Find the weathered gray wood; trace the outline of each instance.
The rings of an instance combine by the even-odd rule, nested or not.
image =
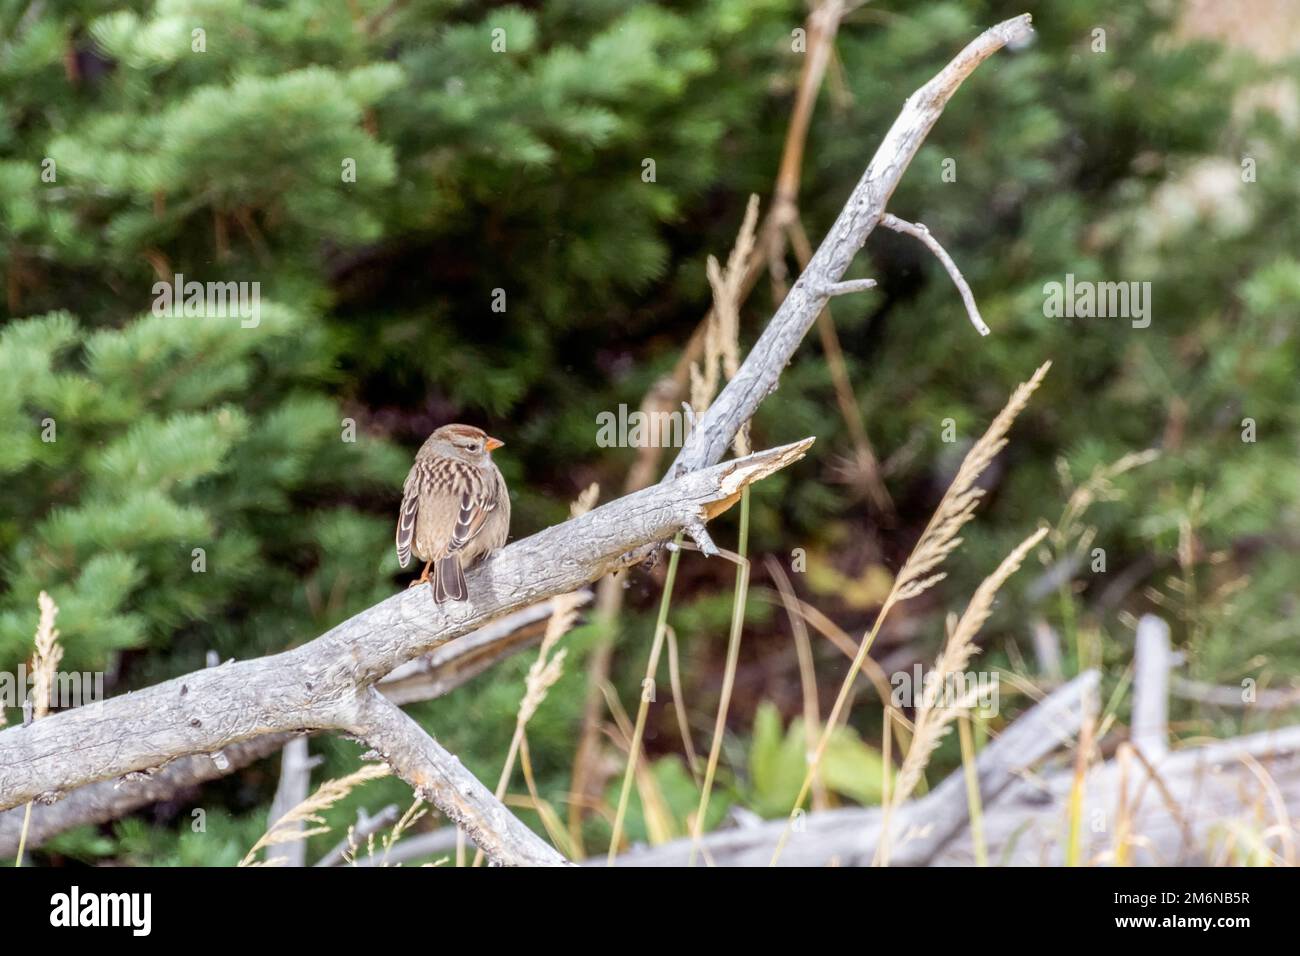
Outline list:
[[[1060,680],[1063,675],[1063,668],[1059,637],[1056,632],[1045,619],[1039,617],[1032,622],[1031,631],[1035,656],[1040,674],[1052,680]]]
[[[1170,671],[1172,664],[1168,623],[1154,615],[1144,615],[1139,621],[1136,631],[1134,692],[1131,725],[1131,742],[1149,759],[1157,759],[1168,751],[1168,702]]]
[[[354,717],[354,732],[373,746],[375,756],[383,760],[427,802],[436,806],[472,840],[491,860],[516,865],[550,866],[564,864],[564,858],[523,824],[481,783],[460,764],[459,759],[442,747],[411,718],[372,687],[363,692]]]
[[[445,695],[506,658],[539,644],[553,609],[553,601],[547,600],[494,620],[470,633],[442,645],[427,653],[394,669],[376,685],[386,698],[400,705],[434,699]],[[592,592],[584,588],[577,593],[580,604],[585,606],[592,598]]]
[[[84,784],[157,768],[179,756],[207,753],[266,734],[310,730],[347,729],[365,738],[365,728],[358,724],[364,691],[392,670],[500,616],[556,594],[575,590],[637,558],[637,551],[721,511],[738,497],[743,487],[801,458],[811,443],[809,439],[699,471],[618,500],[507,547],[468,575],[473,601],[437,607],[424,587],[398,593],[305,645],[278,655],[203,670],[130,694],[52,715],[31,725],[0,730],[0,808],[14,807],[32,799],[47,799]],[[439,794],[470,791],[491,798],[458,763],[439,766],[438,773],[457,787],[432,787]],[[510,836],[529,847],[527,853],[504,857],[503,862],[533,861],[545,852],[560,858],[517,820]],[[493,800],[474,819],[494,818],[499,803]],[[513,845],[484,834],[487,841],[511,853]],[[458,800],[448,812],[464,809]]]
[[[973,293],[956,263],[924,224],[905,221],[889,213],[885,213],[880,218],[880,224],[889,229],[915,238],[927,247],[941,263],[958,289],[969,318],[973,325],[980,335],[990,335],[990,330],[981,316]]]
[[[294,737],[287,742],[281,753],[281,776],[267,816],[267,830],[271,829],[283,816],[303,802],[309,794],[311,770],[322,761],[320,757],[311,758],[307,737]],[[273,845],[266,849],[265,856],[267,864],[292,867],[305,867],[307,843],[303,838]],[[299,820],[285,826],[300,834],[305,828],[303,822]]]
[[[1020,774],[1033,767],[1052,753],[1070,744],[1078,733],[1085,714],[1096,713],[1100,674],[1096,671],[1086,671],[1055,691],[1019,719],[1010,724],[1000,735],[981,750],[976,764],[982,807],[997,806],[998,798],[1017,781]],[[925,865],[937,856],[943,849],[970,821],[963,774],[959,771],[950,775],[922,800],[928,805],[920,815],[913,814],[911,828],[923,828],[909,837],[907,832],[898,832],[890,855],[893,865]]]
[[[944,69],[907,99],[833,226],[761,335],[735,377],[731,379],[691,431],[669,474],[680,474],[720,460],[740,426],[751,419],[761,402],[776,389],[781,373],[879,221],[910,162],[958,87],[983,61],[1006,45],[1025,41],[1032,35],[1031,18],[1027,13],[991,27],[965,47]]]
[[[1267,841],[1277,853],[1287,840],[1296,841],[1295,821],[1300,818],[1300,726],[1291,726],[1170,752],[1152,762],[1159,786],[1139,760],[1130,759],[1125,773],[1118,758],[1093,766],[1085,778],[1081,834],[1083,859],[1091,864],[1112,864],[1121,827],[1120,794],[1127,790],[1128,863],[1135,866],[1208,865],[1224,862],[1218,857],[1235,826],[1259,834],[1272,830]],[[990,862],[1029,866],[1060,865],[1064,862],[1073,774],[1066,769],[1016,782],[985,814],[984,825]],[[936,863],[967,866],[975,860],[967,831],[948,844]],[[1289,820],[1281,821],[1275,795]]]
[[[474,602],[434,607],[424,587],[391,597],[300,648],[259,660],[227,664],[0,733],[0,810],[35,799],[46,801],[79,786],[157,768],[181,756],[209,753],[275,733],[344,728],[379,737],[400,771],[468,829],[484,823],[504,826],[504,833],[470,833],[497,862],[557,862],[559,856],[511,816],[431,738],[420,739],[372,688],[385,674],[497,616],[581,586],[634,561],[654,545],[686,529],[708,554],[711,544],[703,522],[734,501],[742,487],[801,457],[811,440],[717,466],[735,435],[776,385],[784,367],[881,216],[907,165],[960,83],[992,52],[1031,35],[1027,14],[995,26],[967,46],[938,75],[908,99],[829,234],[736,374],[693,430],[664,482],[508,547],[468,575]]]
[[[1063,685],[1012,724],[982,750],[977,761],[982,800],[995,805],[998,796],[1015,782],[1018,775],[1039,762],[1077,734],[1084,714],[1092,708],[1100,675],[1090,670]],[[801,815],[780,857],[781,866],[870,865],[882,833],[882,816],[879,807],[841,809]],[[960,769],[921,799],[905,803],[894,812],[892,860],[899,865],[925,865],[964,827],[968,817],[965,784]],[[743,829],[716,831],[701,841],[709,856],[718,866],[768,866],[786,823],[784,818]],[[635,850],[618,857],[617,866],[684,866],[690,855],[691,840],[682,839],[656,847]]]
[[[35,804],[32,809],[27,845],[34,849],[54,835],[80,825],[102,823],[117,819],[145,806],[173,799],[187,799],[195,788],[243,768],[278,751],[293,737],[288,734],[269,734],[225,747],[214,758],[206,754],[178,758],[155,772],[131,774],[124,778],[100,781],[77,788],[53,804]],[[552,610],[553,601],[545,601],[495,620],[394,670],[377,685],[387,698],[401,704],[434,699],[452,691],[494,664],[539,643]],[[10,856],[16,851],[25,808],[17,807],[0,812],[0,857]],[[591,592],[577,592],[584,604],[591,599]]]
[[[28,849],[36,848],[55,835],[80,825],[102,823],[120,818],[138,809],[166,800],[188,799],[194,789],[274,754],[293,738],[291,734],[270,734],[224,747],[214,756],[207,753],[180,757],[154,773],[134,773],[122,778],[108,779],[81,786],[54,804],[33,804],[27,842]],[[24,807],[19,806],[0,812],[0,858],[12,857],[19,843]]]
[[[1297,822],[1300,818],[1300,726],[1291,726],[1170,752],[1152,762],[1153,774],[1134,756],[1122,767],[1119,758],[1092,766],[1085,777],[1081,831],[1083,858],[1091,864],[1113,864],[1120,833],[1126,828],[1125,852],[1131,865],[1206,865],[1223,863],[1235,832],[1262,839],[1277,861],[1296,860]],[[1082,720],[1083,708],[1063,707],[1062,688],[1020,719],[981,752],[978,762],[988,860],[994,865],[1048,866],[1064,864],[1074,774],[1069,760],[1052,770],[1031,771],[1025,758],[1042,749],[1036,747],[1011,761],[1005,760],[1043,733],[1063,742]],[[975,865],[974,849],[966,818],[964,783],[958,770],[922,799],[903,804],[896,815],[894,863],[910,865]],[[846,808],[805,815],[783,851],[782,866],[870,865],[881,833],[879,808]],[[755,827],[716,831],[703,837],[702,845],[717,866],[767,866],[785,822],[777,819]],[[638,848],[618,858],[619,866],[684,866],[689,854],[689,839],[650,848]],[[1074,689],[1093,693],[1096,688],[1096,677]],[[1074,704],[1083,704],[1088,697],[1071,692]],[[1121,793],[1125,793],[1125,817],[1120,817]],[[1238,848],[1250,844],[1238,835]]]
[[[1172,696],[1218,707],[1247,711],[1268,711],[1300,708],[1300,688],[1271,688],[1255,689],[1249,698],[1243,686],[1215,685],[1174,675],[1171,679],[1170,692]]]

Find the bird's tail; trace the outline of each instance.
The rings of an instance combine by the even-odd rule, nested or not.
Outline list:
[[[433,594],[435,603],[442,604],[448,601],[464,601],[467,597],[467,589],[459,555],[451,554],[436,560],[434,567],[434,579]]]

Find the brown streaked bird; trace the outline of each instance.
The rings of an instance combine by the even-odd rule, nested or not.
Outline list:
[[[507,538],[510,515],[510,499],[504,479],[489,454],[504,443],[473,426],[450,423],[435,430],[423,444],[406,479],[396,535],[396,550],[401,567],[408,566],[412,552],[426,563],[422,575],[409,586],[431,581],[436,604],[467,599],[464,570],[503,546]]]

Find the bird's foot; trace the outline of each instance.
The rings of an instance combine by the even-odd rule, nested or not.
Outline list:
[[[408,585],[408,589],[412,589],[422,584],[430,583],[430,569],[432,561],[427,562],[420,576]]]

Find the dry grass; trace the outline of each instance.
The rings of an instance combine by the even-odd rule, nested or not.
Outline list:
[[[1020,385],[985,433],[968,452],[958,472],[900,573],[882,609],[881,616],[893,605],[912,598],[927,590],[944,577],[943,573],[933,573],[962,542],[958,532],[971,518],[984,493],[975,483],[1007,443],[1006,434],[1050,368],[1049,362],[1038,368],[1029,381]]]
[[[41,591],[38,597],[39,619],[35,639],[35,652],[32,663],[33,677],[32,704],[32,719],[39,719],[47,715],[50,709],[51,693],[56,672],[64,652],[58,641],[59,631],[54,627],[59,608],[46,592]]]
[[[1126,473],[1154,461],[1160,454],[1155,449],[1128,454],[1109,464],[1096,467],[1084,481],[1076,486],[1070,476],[1064,459],[1058,460],[1056,466],[1061,485],[1068,494],[1067,502],[1060,517],[1050,533],[1046,547],[1040,557],[1045,566],[1076,561],[1083,564],[1095,538],[1097,528],[1084,522],[1085,515],[1095,503],[1119,500],[1123,496],[1114,481]],[[1077,626],[1072,574],[1065,574],[1057,589],[1062,632],[1068,645],[1074,647],[1077,667],[1081,670],[1091,665],[1088,655],[1090,648],[1089,640],[1096,636]]]
[[[551,598],[551,612],[538,653],[525,678],[525,690],[517,712],[515,729],[495,793],[498,800],[504,799],[517,760],[523,755],[525,779],[536,808],[550,836],[562,846],[567,845],[567,837],[557,815],[539,796],[533,783],[531,766],[527,757],[526,727],[550,690],[563,674],[567,650],[556,649],[561,639],[575,626],[582,600],[575,592]],[[599,496],[599,486],[593,482],[570,506],[571,516],[576,518],[591,510]],[[463,866],[464,852],[464,836],[462,832],[458,837],[457,862]],[[481,865],[483,853],[480,848],[475,854],[473,866]]]
[[[791,833],[796,814],[800,811],[820,766],[833,728],[840,720],[854,683],[885,620],[893,607],[926,591],[945,576],[938,569],[945,559],[961,544],[960,531],[971,518],[984,491],[976,485],[979,478],[1006,444],[1009,429],[1043,379],[1051,365],[1049,361],[1038,368],[1029,381],[1018,386],[1003,409],[967,454],[958,472],[894,582],[870,631],[861,642],[809,763],[809,767],[771,862],[775,866]]]
[[[964,672],[978,649],[975,639],[990,615],[997,592],[1022,564],[1025,558],[1049,531],[1045,526],[1020,543],[980,585],[960,618],[950,627],[947,641],[927,679],[928,687],[934,690],[933,694],[922,689],[913,726],[913,736],[890,801],[885,808],[882,838],[877,851],[877,861],[888,865],[891,834],[890,821],[898,806],[909,797],[919,783],[932,755],[949,731],[954,720],[973,709],[976,704],[977,688],[969,685],[960,699],[950,700],[944,692],[951,678]]]
[[[653,697],[658,663],[667,635],[667,618],[681,552],[682,535],[675,537],[676,546],[670,553],[655,629],[645,673],[635,724],[625,732],[628,742],[628,755],[607,854],[607,863],[612,866],[621,846],[623,826],[634,777],[639,780],[640,752],[650,702]],[[642,786],[643,809],[649,827],[652,807],[646,800],[647,790]],[[617,698],[611,698],[611,713],[614,713],[613,701]]]
[[[544,700],[549,690],[562,676],[566,650],[555,650],[558,643],[576,624],[582,600],[579,594],[571,593],[556,597],[552,602],[552,610],[537,657],[531,665],[525,680],[525,692],[517,716],[517,728],[521,734]]]
[[[674,710],[683,744],[683,750],[693,779],[697,786],[701,785],[699,759],[694,747],[685,705],[685,699],[681,677],[678,646],[675,632],[670,625],[666,630],[670,684],[673,696]]]
[[[1092,755],[1095,726],[1095,715],[1085,714],[1077,743],[1073,776],[1068,808],[1066,859],[1066,865],[1072,867],[1082,865],[1082,833],[1086,791],[1086,778]]]
[[[35,651],[32,662],[33,689],[29,700],[31,720],[41,719],[48,714],[51,702],[51,693],[58,666],[63,656],[62,646],[58,642],[59,633],[55,625],[59,608],[45,591],[41,591],[38,596],[39,617],[34,641]],[[24,856],[26,841],[29,829],[32,803],[25,805],[22,827],[14,865],[20,868]],[[4,723],[2,710],[0,712],[0,726]]]
[[[738,552],[732,559],[737,563],[737,572],[727,653],[718,709],[716,714],[713,736],[702,785],[700,798],[692,828],[692,844],[688,865],[693,867],[701,847],[701,839],[721,750],[731,698],[733,694],[741,640],[751,567],[747,554],[750,501],[747,488],[742,492]]]
[[[772,555],[768,555],[765,562],[770,575],[776,584],[791,627],[799,667],[806,747],[809,753],[815,749],[820,730],[820,703],[818,697],[814,659],[811,643],[803,616],[796,609],[798,599],[783,567]],[[814,774],[812,786],[812,806],[815,811],[829,806],[825,787],[819,775]],[[883,697],[887,706],[889,698],[887,694]]]
[[[723,373],[729,381],[739,369],[739,310],[745,296],[747,266],[757,245],[758,197],[751,194],[741,227],[724,270],[712,255],[706,261],[706,271],[715,302],[705,330],[703,363],[690,366],[691,403],[696,416],[704,413],[716,393]],[[737,456],[749,455],[748,424],[738,431],[733,447]]]
[[[304,840],[331,830],[320,813],[334,805],[364,783],[389,775],[389,768],[382,764],[368,765],[345,777],[325,782],[311,796],[288,811],[263,834],[239,863],[240,867],[268,865],[255,860],[257,855],[264,848]],[[300,829],[299,824],[309,825]]]
[[[387,861],[392,848],[413,825],[426,815],[427,811],[421,799],[417,797],[406,811],[387,832],[379,842],[380,866],[388,866]],[[359,847],[356,834],[356,829],[353,824],[348,830],[346,850],[342,861],[347,865],[355,866]],[[376,833],[369,833],[367,837],[367,856],[372,859],[376,856]]]
[[[1058,553],[1064,553],[1071,540],[1084,543],[1076,545],[1082,552],[1091,541],[1096,529],[1083,524],[1083,516],[1095,503],[1119,500],[1122,494],[1114,482],[1121,476],[1158,458],[1160,452],[1152,450],[1127,454],[1110,464],[1096,467],[1082,483],[1073,487],[1063,460],[1057,462],[1057,470],[1062,482],[1070,491],[1069,498],[1057,525],[1052,531],[1051,542]]]
[[[724,271],[714,256],[708,256],[706,270],[714,298],[713,318],[706,333],[704,372],[692,366],[692,396],[701,403],[697,412],[711,401],[718,382],[718,366],[730,381],[739,370],[739,310],[745,294],[747,266],[757,245],[758,197],[751,195],[737,239]],[[747,486],[742,492],[737,554],[732,558],[737,565],[730,631],[719,704],[715,718],[713,737],[701,787],[700,798],[691,828],[692,844],[688,865],[693,866],[699,854],[702,834],[719,760],[737,669],[751,567],[747,555],[750,498]],[[750,453],[748,422],[737,431],[732,448],[738,457]]]
[[[715,396],[723,374],[730,380],[739,368],[739,311],[746,292],[746,274],[757,243],[758,197],[751,195],[742,224],[725,269],[710,255],[705,268],[714,294],[714,307],[706,323],[703,361],[690,367],[692,411],[698,416],[705,411]],[[749,492],[747,487],[741,493],[740,554],[730,556],[738,565],[731,631],[713,742],[703,776],[700,802],[692,828],[694,861],[719,757],[723,731],[733,689],[750,567],[744,553],[748,527]],[[612,865],[621,844],[623,824],[633,779],[641,780],[638,771],[641,743],[649,702],[643,693],[629,743],[628,759],[606,861]],[[671,591],[682,546],[681,535],[677,535],[671,555],[644,685],[653,687],[659,658],[668,631],[667,616],[671,601]],[[737,455],[749,454],[748,423],[740,428],[732,445]],[[647,823],[652,815],[646,805]]]
[[[962,765],[966,788],[971,830],[976,866],[986,868],[988,864],[987,847],[983,826],[983,812],[976,760],[976,755],[969,714],[962,713],[957,718],[959,733]]]
[[[996,594],[1006,581],[1021,565],[1028,554],[1049,531],[1042,528],[1023,541],[1005,558],[993,574],[986,578],[977,589],[966,610],[958,620],[928,677],[938,689],[944,688],[950,678],[965,671],[971,659],[980,650],[974,640],[990,616]],[[959,714],[973,708],[975,690],[968,688],[961,700],[949,701],[942,696],[923,693],[916,709],[912,742],[899,774],[893,799],[895,805],[908,798],[917,784],[934,751],[949,731],[951,723]]]

